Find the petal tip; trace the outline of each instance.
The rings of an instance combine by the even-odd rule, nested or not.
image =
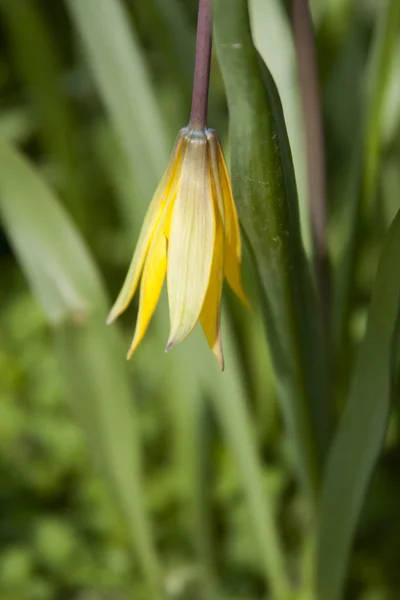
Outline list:
[[[222,342],[220,332],[216,343],[212,349],[214,355],[217,359],[219,364],[220,371],[223,372],[225,368],[225,364],[222,346]]]
[[[116,317],[111,311],[110,313],[106,319],[106,325],[110,325],[111,324],[115,321]]]
[[[172,328],[170,331],[168,339],[165,350],[168,353],[172,348],[181,343],[188,337],[193,330],[196,324],[197,324],[198,318],[191,325],[190,327],[181,326]]]
[[[116,321],[116,320],[124,311],[126,307],[122,309],[117,301],[112,307],[106,319],[106,324],[109,325]]]
[[[142,338],[141,337],[139,338],[135,335],[130,347],[128,351],[126,356],[127,360],[130,360],[131,359],[139,344]]]
[[[253,312],[254,312],[254,308],[247,296],[243,291],[242,294],[239,298],[246,308]]]
[[[245,307],[254,312],[254,308],[243,288],[241,281],[236,278],[227,277],[227,273],[225,276],[227,278],[229,286],[236,296],[242,303]]]
[[[173,339],[169,339],[166,345],[165,349],[165,353],[167,353],[178,343]]]

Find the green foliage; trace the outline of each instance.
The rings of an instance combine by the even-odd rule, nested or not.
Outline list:
[[[379,264],[375,285],[370,307],[366,334],[361,346],[347,402],[331,451],[326,471],[321,504],[321,514],[318,533],[319,578],[317,590],[320,597],[336,599],[340,598],[350,546],[356,523],[372,472],[383,443],[390,410],[390,402],[395,400],[396,380],[398,368],[396,356],[400,330],[400,282],[397,276],[400,247],[400,213],[399,211],[386,237]]]
[[[123,526],[101,481],[93,471],[85,442],[80,430],[72,420],[64,400],[56,361],[52,350],[51,335],[42,313],[18,277],[8,274],[14,293],[2,301],[0,370],[2,383],[0,398],[1,482],[0,495],[1,513],[7,517],[3,520],[1,530],[2,549],[0,561],[0,598],[18,600],[26,598],[50,599],[64,595],[70,596],[80,590],[96,590],[99,595],[128,589],[132,584],[134,571]]]
[[[0,600],[106,599],[281,600],[391,600],[399,597],[398,557],[400,552],[398,461],[400,449],[399,412],[399,188],[400,184],[399,1],[311,3],[323,110],[327,164],[328,229],[326,233],[331,267],[332,314],[323,336],[310,237],[304,128],[290,16],[290,0],[213,0],[215,45],[209,103],[209,123],[221,136],[230,161],[233,187],[245,239],[244,280],[255,311],[247,311],[224,289],[223,329],[226,372],[221,374],[203,338],[195,331],[183,345],[164,355],[169,321],[164,293],[149,330],[130,364],[125,361],[137,305],[116,325],[106,328],[105,316],[124,276],[146,208],[168,158],[177,130],[188,121],[194,56],[197,1],[176,0],[3,0],[0,4],[1,43],[0,68],[0,270]]]
[[[329,400],[327,388],[325,359],[321,333],[322,325],[301,239],[296,189],[291,155],[278,93],[270,73],[263,67],[252,41],[246,2],[237,2],[235,7],[228,8],[228,2],[216,1],[215,6],[216,43],[226,84],[231,120],[231,133],[233,188],[243,226],[259,276],[263,295],[262,302],[273,359],[279,382],[279,394],[288,432],[293,440],[293,448],[300,466],[302,477],[312,498],[317,492],[321,466],[329,440]],[[248,91],[245,97],[242,92],[244,86]]]

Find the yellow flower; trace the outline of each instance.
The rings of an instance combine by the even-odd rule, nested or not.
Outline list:
[[[111,323],[126,309],[134,294],[141,276],[139,309],[134,337],[127,356],[129,359],[144,336],[157,304],[166,274],[170,316],[170,331],[166,351],[182,341],[188,336],[199,320],[212,350],[217,357],[222,371],[224,364],[220,331],[220,308],[224,276],[233,290],[244,303],[248,304],[241,282],[241,242],[237,215],[223,153],[216,133],[212,130],[193,130],[186,128],[179,133],[170,162],[148,209],[128,273],[120,293],[106,322]]]

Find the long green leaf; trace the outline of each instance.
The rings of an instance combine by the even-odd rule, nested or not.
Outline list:
[[[315,497],[319,482],[321,466],[329,438],[329,406],[319,313],[300,235],[297,196],[292,161],[280,101],[274,82],[258,56],[252,41],[246,0],[214,0],[215,36],[218,55],[227,93],[230,116],[230,133],[233,188],[241,220],[254,260],[261,283],[262,299],[272,357],[277,375],[280,400],[288,431],[293,441],[300,472],[311,497]]]
[[[166,166],[168,158],[168,149],[164,125],[148,75],[141,51],[136,41],[133,28],[128,26],[128,17],[120,0],[65,0],[82,41],[90,64],[91,71],[106,106],[119,141],[126,154],[130,167],[135,175],[138,195],[142,196],[142,202],[149,202],[162,169]]]
[[[400,282],[398,264],[400,253],[400,211],[388,232],[380,260],[370,308],[366,336],[361,346],[347,404],[329,456],[323,487],[317,546],[317,597],[326,600],[340,600],[342,593],[349,556],[360,512],[367,493],[368,485],[384,439],[391,399],[394,392],[395,361],[396,351],[395,341],[400,331]]]
[[[216,382],[205,375],[206,385],[210,386],[212,405],[224,434],[227,444],[235,458],[239,477],[246,499],[255,541],[259,550],[260,564],[266,574],[273,598],[277,600],[285,600],[290,597],[290,585],[286,570],[285,559],[280,533],[277,528],[276,509],[271,489],[263,490],[263,481],[269,484],[268,471],[266,473],[267,477],[262,477],[262,469],[255,442],[255,427],[253,428],[239,376],[239,365],[235,366],[237,359],[232,348],[233,344],[229,344],[225,351],[227,361],[233,370],[233,374],[227,379],[221,379]]]
[[[353,163],[351,167],[347,193],[349,198],[345,205],[347,227],[343,236],[346,242],[343,246],[336,277],[336,291],[334,299],[334,328],[336,353],[339,363],[346,352],[349,341],[349,320],[355,295],[356,269],[365,242],[363,227],[371,227],[379,180],[379,170],[383,136],[383,118],[386,98],[390,84],[390,76],[392,72],[392,66],[396,56],[396,45],[400,30],[400,3],[396,0],[388,0],[381,8],[380,19],[376,22],[375,38],[368,64],[365,91],[366,102],[363,115],[362,132],[357,141]]]
[[[175,62],[181,73],[183,86],[190,86],[192,82],[194,61],[195,43],[195,32],[185,13],[181,4],[176,0],[168,0],[168,3],[163,0],[152,0],[155,10],[158,12],[160,23],[159,29],[164,31],[165,41],[173,62]]]
[[[263,60],[267,65],[276,83],[281,100],[289,140],[293,158],[299,202],[301,227],[306,250],[311,252],[311,240],[309,206],[307,195],[307,174],[305,153],[304,128],[302,120],[298,80],[296,70],[296,61],[294,44],[290,24],[286,14],[284,4],[278,0],[249,0],[250,18],[254,43]]]
[[[71,403],[91,442],[93,455],[105,472],[126,519],[128,533],[146,577],[150,598],[161,599],[158,561],[154,551],[148,519],[144,506],[139,437],[135,425],[135,413],[131,395],[131,386],[124,361],[120,359],[124,352],[117,329],[106,328],[105,321],[107,300],[97,271],[84,244],[52,192],[37,172],[11,145],[0,142],[0,211],[7,233],[25,272],[49,320],[55,327],[61,365]]]
[[[0,13],[6,24],[21,81],[33,106],[33,115],[35,124],[39,125],[39,134],[43,138],[45,150],[59,161],[62,188],[65,189],[65,196],[68,208],[77,222],[82,226],[85,222],[82,186],[82,171],[81,166],[84,155],[80,147],[79,127],[68,99],[62,88],[63,67],[57,42],[45,14],[37,0],[16,0],[0,2]]]
[[[53,193],[22,156],[8,143],[0,141],[0,175],[1,209],[7,232],[16,248],[23,264],[30,283],[50,321],[55,324],[67,319],[83,317],[94,307],[105,306],[105,297],[99,277],[83,243],[62,209],[55,201]]]
[[[400,32],[400,3],[396,0],[386,0],[386,5],[382,9],[381,17],[376,30],[376,37],[369,67],[370,71],[368,82],[368,100],[366,120],[365,145],[365,150],[363,170],[363,196],[364,210],[371,216],[373,200],[376,194],[379,170],[379,165],[382,143],[382,124],[386,98],[391,82],[392,65],[396,55],[396,46]]]

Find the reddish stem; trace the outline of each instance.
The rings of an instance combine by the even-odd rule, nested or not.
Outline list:
[[[210,70],[212,38],[211,0],[199,0],[199,5],[196,42],[196,53],[192,102],[190,121],[190,127],[193,129],[203,129],[206,127]]]

